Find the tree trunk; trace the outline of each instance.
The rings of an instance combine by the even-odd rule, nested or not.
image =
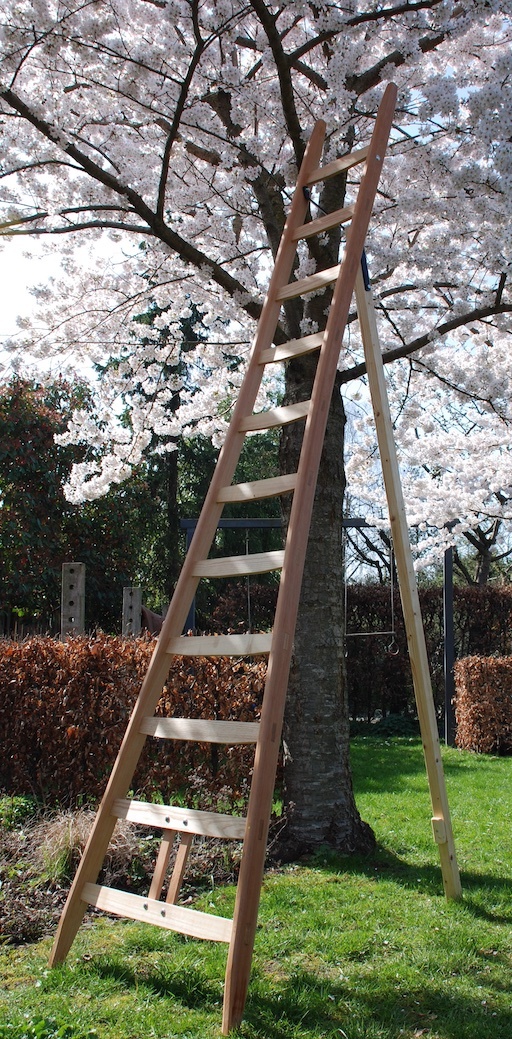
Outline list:
[[[344,607],[342,557],[342,520],[345,483],[343,449],[345,416],[339,386],[335,386],[320,467],[304,574],[284,723],[284,799],[288,818],[277,849],[280,858],[291,858],[326,844],[344,852],[371,850],[375,843],[372,829],[360,819],[354,800],[349,760],[349,721],[344,659]],[[287,375],[287,401],[306,399],[310,391],[317,359],[308,357],[289,364]],[[302,436],[301,424],[293,424],[283,429],[281,452],[288,471],[296,467]]]

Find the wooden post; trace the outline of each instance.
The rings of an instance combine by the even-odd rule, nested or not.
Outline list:
[[[135,636],[140,634],[141,628],[142,592],[140,587],[135,586],[123,588],[123,604],[122,627],[122,633],[123,637]]]
[[[356,302],[364,348],[367,371],[389,513],[415,694],[433,811],[432,823],[434,839],[439,848],[442,875],[446,897],[453,899],[461,897],[461,883],[457,864],[444,777],[425,640],[396,451],[372,295],[360,269],[356,281]]]
[[[72,562],[62,564],[61,622],[61,639],[65,640],[70,634],[83,634],[85,629],[85,564],[80,562]]]

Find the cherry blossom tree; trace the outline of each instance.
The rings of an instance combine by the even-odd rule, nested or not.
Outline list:
[[[2,202],[11,233],[35,236],[62,252],[62,276],[38,290],[39,318],[25,330],[24,348],[37,358],[75,358],[102,365],[111,354],[119,359],[98,386],[99,424],[77,412],[66,436],[95,447],[95,465],[76,467],[68,492],[72,499],[97,496],[130,473],[154,433],[171,439],[192,427],[219,440],[237,386],[308,134],[319,115],[328,123],[326,159],[367,141],[385,80],[393,77],[400,89],[396,123],[367,245],[400,448],[409,470],[407,489],[412,519],[442,543],[449,522],[454,533],[473,528],[485,517],[508,518],[511,498],[508,436],[510,211],[512,193],[511,0],[412,0],[401,3],[317,0],[310,3],[225,0],[65,0],[6,0],[3,6],[0,101]],[[344,482],[344,395],[356,399],[365,372],[355,323],[343,343],[319,481],[297,638],[285,736],[287,800],[295,806],[288,829],[291,846],[308,847],[326,841],[347,849],[371,840],[354,807],[348,763],[348,720],[343,679],[341,529]],[[379,499],[372,463],[374,448],[363,391],[349,470],[352,496],[374,508]],[[209,338],[187,356],[195,371],[193,392],[176,378],[161,379],[162,366],[176,368],[179,322],[196,307]],[[325,318],[328,294],[284,306],[278,338],[286,339],[317,327]],[[340,234],[334,231],[299,254],[298,274],[337,262]],[[308,358],[288,364],[283,392],[290,401],[309,394],[312,361]],[[152,304],[176,335],[160,340],[157,319],[142,348],[133,335],[133,318]],[[133,394],[129,427],[118,420],[126,382],[141,380],[149,410]],[[318,203],[324,208],[340,206],[353,185],[342,178],[330,181]],[[288,428],[281,449],[288,470],[297,451],[297,430]],[[179,408],[168,407],[180,393]]]

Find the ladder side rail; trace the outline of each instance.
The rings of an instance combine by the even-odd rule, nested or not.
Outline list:
[[[146,739],[140,728],[143,718],[154,713],[169,670],[168,644],[171,637],[181,635],[199,580],[193,573],[197,560],[207,556],[223,509],[223,503],[217,501],[218,491],[232,480],[245,435],[240,429],[241,420],[253,409],[264,371],[257,359],[261,351],[269,349],[273,341],[281,307],[275,297],[280,287],[288,282],[298,246],[292,237],[295,228],[304,222],[309,204],[303,190],[313,169],[317,167],[321,157],[326,127],[324,121],[317,121],[307,147],[264,303],[247,370],[213,477],[158,640],[114,765],[94,823],[59,922],[49,962],[51,966],[65,959],[87,908],[87,904],[81,897],[85,883],[95,883],[106,854],[116,821],[111,811],[114,800],[126,796]]]
[[[359,190],[352,223],[349,230],[344,258],[334,292],[319,359],[300,457],[296,490],[292,504],[276,611],[272,649],[270,655],[247,816],[247,824],[236,898],[233,929],[227,963],[222,1031],[225,1035],[240,1022],[243,1014],[249,978],[266,850],[266,846],[297,612],[318,470],[341,345],[387,145],[396,103],[396,86],[389,84],[380,105],[368,152],[366,168]]]
[[[402,488],[374,307],[371,290],[366,290],[361,269],[356,279],[356,301],[363,342],[369,384],[389,512],[391,529],[413,681],[432,805],[434,838],[439,848],[443,881],[446,898],[455,899],[461,897],[461,884],[457,863],[444,776],[425,639]]]

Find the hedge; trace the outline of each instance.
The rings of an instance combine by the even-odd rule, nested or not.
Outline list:
[[[124,639],[114,636],[99,635],[74,639],[64,643],[44,636],[16,642],[0,640],[0,788],[11,793],[30,793],[60,803],[95,800],[102,794],[154,646],[152,638]],[[395,636],[377,634],[390,629],[391,613],[388,587],[361,585],[348,588],[346,662],[349,705],[352,718],[372,718],[376,712],[415,715],[415,705],[406,641],[398,593],[394,602]],[[250,721],[258,717],[265,678],[266,663],[217,659],[174,658],[158,713],[198,717],[237,718]],[[252,750],[148,739],[133,785],[137,792],[168,799],[170,792],[190,785],[191,778],[197,790],[217,794],[226,786],[237,797],[244,795],[252,761]],[[455,632],[458,655],[468,657],[511,653],[512,589],[454,589]],[[458,724],[462,746],[504,752],[510,745],[510,719],[500,734],[486,724],[484,738],[476,721],[463,719],[464,710],[472,720],[483,710],[481,688],[502,687],[507,661],[499,674],[495,658],[484,674],[474,670],[473,690],[463,662],[458,663]],[[440,714],[444,699],[442,589],[419,589],[436,704]],[[275,588],[261,588],[254,613],[271,611]],[[225,618],[218,616],[216,630],[226,630]],[[488,716],[499,709],[489,701]],[[234,604],[227,595],[226,609],[232,610]]]
[[[457,661],[455,668],[456,695],[455,706],[457,727],[456,742],[460,748],[480,753],[512,754],[512,658],[480,657],[473,656]]]
[[[93,802],[102,795],[155,644],[152,638],[127,639],[102,635],[76,638],[63,643],[48,637],[36,637],[23,642],[0,641],[0,787],[5,793],[34,794],[50,803]],[[266,663],[224,658],[173,657],[169,675],[156,714],[255,721],[259,715],[265,677]],[[250,747],[228,747],[148,738],[132,786],[139,795],[156,796],[168,801],[170,795],[193,782],[198,805],[227,787],[235,799],[244,795],[254,752]]]
[[[390,635],[379,635],[378,631],[389,631],[391,626],[391,609],[389,587],[372,585],[350,585],[347,592],[347,621],[346,664],[350,712],[352,717],[370,720],[378,709],[383,713],[415,713],[414,692],[399,594],[396,592],[394,601],[395,633],[394,646]],[[454,634],[457,657],[498,655],[505,656],[512,652],[512,588],[473,588],[455,586],[454,591]],[[443,595],[441,587],[428,587],[419,591],[435,704],[440,716],[444,706],[444,642]],[[361,630],[368,634],[350,635]]]
[[[395,625],[394,639],[387,633],[393,627],[389,585],[352,584],[347,587],[346,604],[347,608],[345,658],[350,715],[354,719],[370,720],[378,710],[384,714],[415,714],[415,700],[399,593],[395,591],[393,606]],[[456,586],[454,590],[454,632],[457,656],[462,657],[473,655],[506,655],[512,652],[512,589],[506,586],[501,588]],[[444,638],[443,593],[441,585],[418,589],[419,593],[430,665],[434,699],[438,714],[442,714],[444,703]],[[217,633],[230,629],[247,630],[247,590],[246,583],[229,584],[220,598],[210,620],[209,631]],[[277,585],[250,583],[252,619],[256,630],[272,625]]]

